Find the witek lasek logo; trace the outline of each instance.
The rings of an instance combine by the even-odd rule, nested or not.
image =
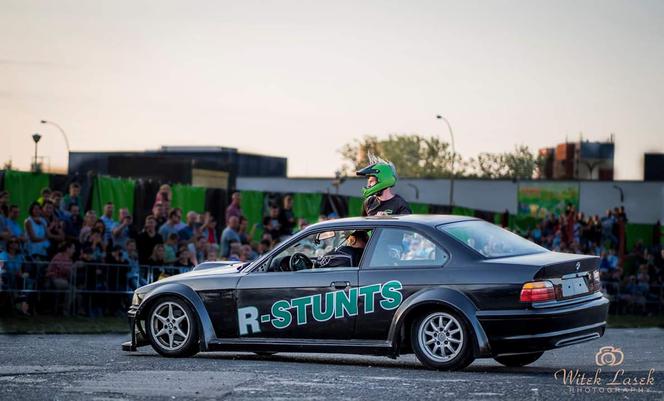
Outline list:
[[[393,280],[382,284],[375,284],[352,288],[347,291],[343,290],[334,291],[286,300],[278,300],[272,304],[269,312],[261,315],[257,307],[249,306],[238,308],[239,335],[244,335],[261,332],[260,323],[266,323],[277,329],[285,329],[294,323],[299,326],[307,324],[312,321],[323,322],[333,319],[341,319],[359,314],[359,301],[361,297],[364,301],[362,311],[365,315],[375,312],[376,306],[383,310],[392,310],[398,308],[404,298],[400,292],[403,287],[401,282]]]
[[[613,346],[604,346],[599,349],[595,356],[595,361],[596,367],[594,372],[585,372],[580,369],[568,368],[564,368],[560,369],[554,373],[554,378],[560,381],[569,388],[570,393],[584,393],[582,394],[596,393],[635,392],[633,391],[644,392],[649,391],[655,384],[655,369],[649,369],[647,375],[641,372],[630,372],[625,370],[622,366],[624,359],[624,354],[621,349]],[[613,367],[619,367],[615,369],[610,369]]]
[[[615,348],[612,346],[606,346],[600,348],[595,357],[595,361],[597,366],[617,366],[623,364],[624,355],[620,348]]]

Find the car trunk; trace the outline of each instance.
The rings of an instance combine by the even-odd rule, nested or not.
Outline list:
[[[554,252],[543,252],[535,254],[507,257],[491,260],[492,263],[496,263],[512,265],[519,265],[532,271],[531,281],[549,281],[553,284],[557,301],[562,301],[590,294],[598,289],[593,277],[593,272],[599,268],[599,258],[595,256],[571,254]]]

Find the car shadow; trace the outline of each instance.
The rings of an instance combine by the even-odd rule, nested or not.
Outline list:
[[[242,353],[211,352],[207,353],[201,353],[191,358],[210,360],[243,361],[292,363],[319,365],[350,366],[412,370],[429,370],[415,360],[394,360],[386,358],[366,359],[356,359],[351,356],[333,357],[320,354],[290,354],[258,355],[251,353]],[[506,367],[498,364],[490,365],[475,363],[458,372],[463,373],[483,373],[513,375],[518,374],[535,376],[550,375],[560,369],[556,367],[528,366],[524,367]],[[163,358],[155,353],[133,353],[128,355],[134,357]]]

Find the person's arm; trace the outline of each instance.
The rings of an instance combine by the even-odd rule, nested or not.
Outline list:
[[[26,219],[24,225],[25,229],[28,239],[32,242],[42,242],[46,239],[42,237],[38,237],[35,233],[32,226],[32,222],[28,219]]]
[[[115,226],[111,231],[112,237],[115,238],[119,237],[124,229],[124,228],[128,226],[128,223],[127,219],[123,219],[123,221],[119,224],[115,225]]]
[[[190,255],[190,262],[194,264],[194,266],[199,264],[198,260],[197,259],[197,255],[196,248],[193,243],[189,243],[187,247],[189,251]]]
[[[49,227],[47,231],[47,235],[48,239],[60,242],[64,240],[65,238],[64,230],[63,230],[61,221],[54,221]]]
[[[410,208],[408,203],[404,200],[402,200],[402,203],[399,209],[398,215],[399,214],[412,214],[412,210]]]
[[[11,233],[7,227],[0,227],[0,240],[6,241],[10,239],[12,235],[11,234]]]

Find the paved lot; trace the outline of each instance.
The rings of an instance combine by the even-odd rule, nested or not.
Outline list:
[[[531,366],[517,369],[503,367],[492,360],[478,360],[462,372],[437,372],[424,370],[411,355],[394,360],[376,357],[312,354],[279,354],[269,357],[260,357],[252,354],[216,353],[203,354],[187,359],[169,359],[160,357],[149,348],[142,348],[136,353],[120,352],[120,343],[127,338],[121,335],[52,335],[0,336],[0,398],[13,400],[70,399],[248,399],[253,400],[276,399],[372,399],[376,400],[437,399],[551,400],[566,399],[664,399],[664,329],[612,329],[602,339],[550,352]],[[595,356],[600,346],[619,346],[624,354],[624,362],[619,367],[601,368],[601,385],[567,386],[553,376],[560,369],[577,369],[591,379],[596,371]],[[634,386],[636,391],[625,390],[631,387],[610,385],[618,368],[626,370],[618,379],[647,377],[649,369],[653,369],[654,384]]]

